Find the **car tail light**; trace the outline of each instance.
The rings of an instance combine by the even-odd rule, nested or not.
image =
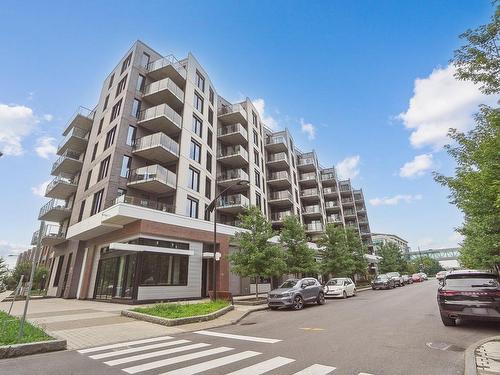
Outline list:
[[[439,293],[440,296],[452,296],[456,295],[460,293],[459,291],[447,290],[440,290]]]
[[[484,296],[499,297],[500,295],[500,291],[460,291],[446,290],[442,290],[438,292],[440,296],[453,296],[457,295],[472,296]]]

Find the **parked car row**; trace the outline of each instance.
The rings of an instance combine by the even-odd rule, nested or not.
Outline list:
[[[390,272],[388,273],[379,275],[372,281],[371,285],[373,290],[380,289],[389,289],[397,287],[401,287],[405,285],[411,284],[414,282],[420,282],[428,279],[426,273],[418,273],[411,276],[407,275],[402,275],[397,272]]]

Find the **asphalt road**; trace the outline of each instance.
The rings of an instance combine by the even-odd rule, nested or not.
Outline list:
[[[146,344],[139,344],[88,353],[69,351],[0,361],[0,374],[18,375],[23,374],[127,374],[122,369],[135,370],[142,375],[160,374],[182,368],[177,374],[181,375],[198,372],[204,374],[225,374],[250,366],[258,365],[241,374],[260,375],[259,366],[277,366],[267,374],[294,374],[311,366],[334,375],[348,374],[431,375],[462,374],[464,366],[464,350],[471,344],[485,337],[496,335],[500,332],[498,325],[472,323],[454,327],[445,327],[441,322],[435,298],[437,283],[434,279],[420,284],[415,284],[387,291],[366,291],[346,300],[329,300],[325,306],[312,305],[301,311],[278,310],[257,312],[249,316],[241,324],[214,329],[210,332],[247,336],[242,339],[230,338],[193,333],[180,334],[166,341]],[[189,340],[182,345],[207,345],[189,350],[146,358],[152,352],[168,350],[176,346],[157,347],[149,350],[143,348],[132,353],[120,353],[115,351],[149,345],[161,344],[170,340]],[[149,363],[187,354],[186,360],[173,364],[148,369]],[[281,340],[273,343],[249,341],[248,336]],[[215,353],[202,357],[200,353],[212,349]],[[188,372],[186,366],[199,365]],[[146,355],[135,360],[131,356]],[[103,364],[111,360],[119,363]],[[213,361],[221,357],[221,362]]]

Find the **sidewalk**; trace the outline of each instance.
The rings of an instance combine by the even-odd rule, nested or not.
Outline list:
[[[481,375],[500,374],[500,336],[496,336],[485,339],[472,345],[466,350],[465,357],[465,375]]]

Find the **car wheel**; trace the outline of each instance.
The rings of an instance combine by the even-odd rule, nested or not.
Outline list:
[[[346,291],[343,291],[343,299],[346,299],[347,298],[347,294]]]
[[[293,305],[292,305],[294,310],[299,310],[303,308],[304,306],[304,302],[303,298],[299,295],[295,296],[293,301]]]
[[[356,288],[355,290],[354,288],[352,296],[354,296],[352,297],[356,296],[357,290],[356,292]]]
[[[441,315],[441,319],[444,325],[447,326],[455,326],[456,324],[456,320],[448,317],[446,316]]]
[[[325,298],[324,293],[320,292],[317,299],[317,304],[322,305],[324,305],[326,301],[325,302]]]
[[[372,290],[376,290],[376,288],[372,286]]]

